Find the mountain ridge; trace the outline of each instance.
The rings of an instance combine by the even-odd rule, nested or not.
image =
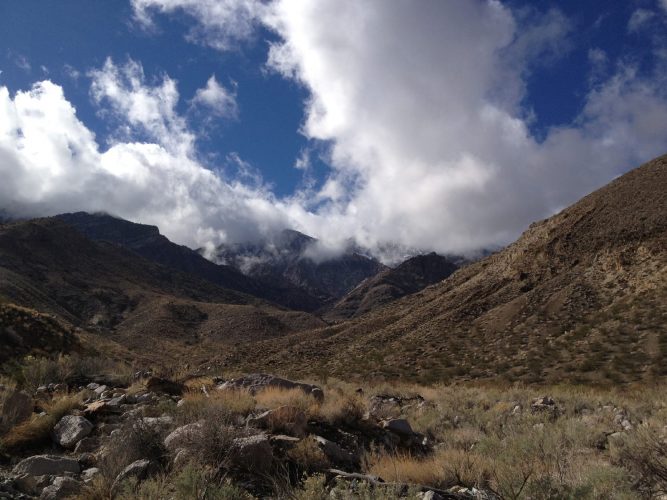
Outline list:
[[[346,378],[371,376],[423,380],[505,379],[509,381],[538,382],[564,380],[613,384],[663,376],[667,358],[667,154],[647,163],[594,192],[549,219],[532,224],[516,242],[485,259],[461,269],[442,282],[346,323],[253,346],[255,353],[262,351],[260,359],[292,374],[325,373]],[[226,364],[251,368],[256,366],[245,358],[243,348],[225,358]]]

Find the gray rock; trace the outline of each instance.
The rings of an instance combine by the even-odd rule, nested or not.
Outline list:
[[[96,395],[100,396],[109,388],[105,385],[100,385],[102,386],[98,386],[94,391]]]
[[[68,457],[48,455],[40,455],[27,458],[18,463],[13,470],[14,475],[20,475],[24,474],[36,476],[49,475],[57,475],[70,472],[76,474],[80,473],[80,466],[77,460]]]
[[[292,381],[268,374],[257,373],[244,376],[240,378],[230,380],[218,386],[218,389],[224,390],[229,389],[243,389],[247,390],[253,394],[268,387],[279,387],[285,389],[300,389],[305,393],[312,396],[318,401],[324,400],[324,393],[320,387],[314,385]]]
[[[91,437],[86,437],[79,441],[74,449],[74,453],[87,453],[94,452],[99,447],[99,443],[98,439]]]
[[[138,460],[127,466],[116,478],[112,486],[112,492],[117,492],[123,483],[129,479],[133,478],[139,481],[142,481],[146,479],[151,475],[157,472],[158,468],[156,464],[146,459]]]
[[[186,447],[191,440],[199,436],[202,430],[202,422],[196,422],[178,428],[173,431],[165,438],[164,445],[168,450],[173,452],[180,448]]]
[[[354,455],[341,448],[338,444],[323,437],[314,435],[312,437],[318,446],[329,460],[335,463],[354,463],[357,461]]]
[[[382,427],[387,430],[399,435],[408,436],[413,436],[414,432],[409,423],[406,419],[390,419],[392,420],[387,420],[382,423]]]
[[[116,409],[118,408],[125,403],[126,397],[123,393],[121,395],[113,397],[113,398],[109,400],[106,404],[107,407],[112,409]]]
[[[86,389],[93,391],[94,391],[100,387],[100,384],[99,384],[92,382],[86,386]]]
[[[36,476],[24,474],[14,478],[14,487],[19,491],[26,494],[34,496],[38,496],[44,488],[51,484],[53,480],[53,476],[48,475]]]
[[[85,470],[81,473],[81,479],[86,483],[90,482],[91,481],[97,476],[101,473],[100,469],[96,467],[92,467]]]
[[[66,448],[74,448],[80,440],[90,435],[94,427],[92,423],[83,417],[71,415],[63,416],[53,430],[54,441]]]
[[[272,464],[273,458],[273,450],[268,438],[265,434],[261,434],[243,438],[237,438],[233,440],[232,448],[230,451],[230,457],[234,464],[247,470],[260,474],[268,472]]]
[[[58,500],[72,497],[80,492],[82,485],[82,483],[69,477],[57,477],[49,487],[45,487],[40,496],[40,500]]]
[[[174,422],[173,417],[164,415],[159,417],[145,417],[139,420],[142,424],[153,428],[161,428],[171,426]]]

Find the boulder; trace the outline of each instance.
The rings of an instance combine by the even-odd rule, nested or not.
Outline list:
[[[142,481],[146,479],[151,475],[155,474],[158,470],[157,464],[146,459],[142,459],[134,462],[127,466],[116,478],[112,486],[112,493],[118,492],[119,489],[124,482],[130,479],[135,479],[138,481]]]
[[[99,397],[100,396],[105,392],[106,392],[108,388],[106,385],[102,385],[93,390],[95,394]]]
[[[69,477],[57,477],[52,483],[51,485],[44,488],[39,498],[41,500],[57,500],[69,498],[79,493],[83,484]]]
[[[285,405],[265,412],[254,417],[250,417],[247,422],[253,426],[268,430],[272,433],[279,432],[283,432],[298,437],[302,437],[306,435],[307,418],[304,412],[297,407]]]
[[[273,451],[268,437],[264,434],[261,434],[243,438],[237,438],[233,440],[232,447],[230,451],[230,457],[233,463],[237,466],[257,474],[263,474],[268,472],[271,467],[273,459]]]
[[[13,472],[16,476],[24,474],[35,476],[50,475],[57,475],[67,473],[79,474],[80,470],[80,466],[78,461],[68,457],[48,455],[37,455],[25,459],[20,462],[14,467]]]
[[[80,416],[68,415],[61,418],[61,419],[56,425],[53,430],[53,435],[55,442],[65,448],[74,448],[79,441],[89,435],[92,431],[94,427],[92,423],[85,418]]]
[[[314,385],[292,381],[268,374],[257,373],[248,375],[235,379],[230,380],[218,386],[218,389],[244,389],[253,394],[268,387],[277,387],[285,389],[300,389],[305,393],[312,396],[318,401],[324,400],[324,394],[321,388]]]
[[[101,473],[100,469],[96,467],[92,467],[85,470],[81,473],[81,479],[86,483],[90,482],[91,481],[97,476]]]
[[[561,412],[555,401],[551,397],[547,396],[543,396],[537,398],[532,401],[531,406],[531,413],[547,413],[551,415],[551,417],[555,418],[559,416]]]
[[[28,394],[22,391],[14,391],[8,396],[6,398],[2,406],[0,416],[0,424],[9,428],[27,419],[32,415],[34,407],[34,401]]]
[[[353,464],[357,462],[355,456],[351,453],[341,448],[338,444],[323,437],[314,435],[313,438],[320,449],[329,460],[335,463],[340,463]]]
[[[87,437],[80,440],[77,444],[74,450],[75,453],[88,453],[93,452],[97,450],[99,446],[99,440],[93,437]]]
[[[168,451],[174,452],[180,448],[186,447],[187,445],[192,439],[197,437],[201,432],[203,423],[199,422],[195,422],[178,428],[173,431],[165,438],[164,444]]]
[[[44,488],[50,485],[53,480],[53,477],[49,475],[35,476],[24,474],[14,478],[14,487],[22,493],[34,496],[38,496]]]
[[[106,402],[106,407],[111,409],[114,410],[118,409],[124,404],[126,400],[126,396],[122,393],[121,395],[113,397],[113,398]]]
[[[150,377],[146,383],[146,389],[151,392],[159,392],[171,395],[181,396],[185,390],[185,386],[183,384],[166,379],[161,378],[157,377]]]
[[[406,419],[390,419],[382,422],[382,427],[387,430],[399,435],[406,436],[411,436],[415,434],[409,423]]]

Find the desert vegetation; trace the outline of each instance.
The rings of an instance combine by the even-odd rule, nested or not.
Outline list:
[[[651,387],[596,388],[578,385],[525,386],[471,383],[423,385],[382,382],[359,385],[335,379],[292,385],[257,379],[181,375],[180,380],[166,380],[144,370],[131,377],[115,377],[115,386],[104,387],[88,381],[109,365],[93,365],[87,361],[61,357],[50,361],[29,359],[14,378],[4,377],[0,394],[4,417],[12,414],[6,401],[21,388],[35,406],[31,414],[3,419],[2,466],[22,495],[40,495],[38,489],[61,487],[53,473],[47,486],[26,480],[23,461],[44,453],[77,461],[79,474],[64,476],[74,498],[202,498],[413,498],[478,498],[501,499],[544,498],[657,498],[667,492],[667,402],[663,385]],[[74,445],[63,445],[58,433],[66,415],[90,421],[90,430]],[[73,364],[79,381],[70,383]],[[52,377],[44,389],[45,373]],[[249,379],[254,385],[236,384]]]

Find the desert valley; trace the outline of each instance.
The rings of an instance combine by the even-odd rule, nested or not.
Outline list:
[[[59,2],[0,1],[0,499],[157,500],[502,500],[667,499],[667,0],[621,2],[498,0],[70,0]]]

